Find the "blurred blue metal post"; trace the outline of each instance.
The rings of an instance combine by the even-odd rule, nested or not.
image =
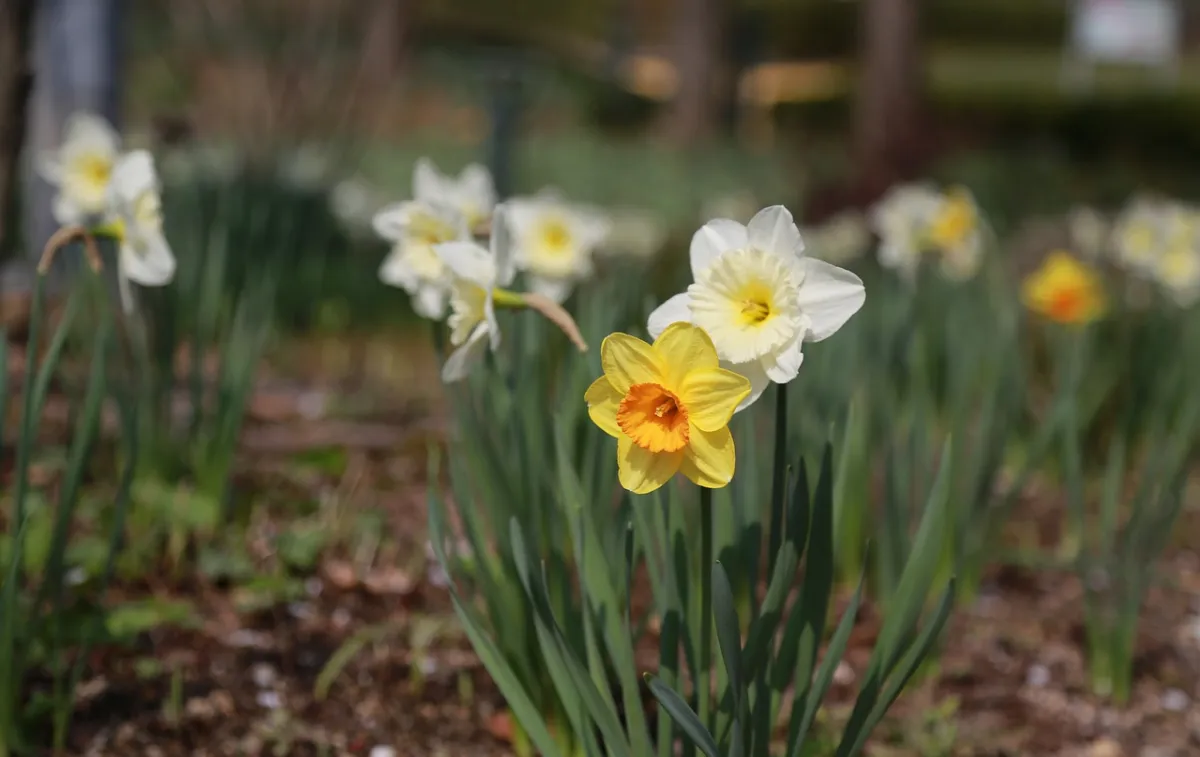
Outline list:
[[[36,11],[34,53],[35,82],[29,110],[26,171],[24,179],[24,212],[27,253],[26,270],[40,254],[42,247],[56,228],[51,209],[53,190],[36,172],[36,156],[57,147],[61,139],[65,122],[74,111],[87,110],[103,116],[119,129],[120,84],[119,80],[120,24],[124,0],[41,0]],[[60,267],[55,273],[61,281],[62,271]]]
[[[488,144],[488,160],[498,198],[504,200],[512,194],[512,163],[515,150],[516,129],[520,112],[520,85],[519,76],[521,65],[513,52],[501,50],[489,57],[492,68],[489,80],[491,87],[490,109],[491,113],[491,127]]]

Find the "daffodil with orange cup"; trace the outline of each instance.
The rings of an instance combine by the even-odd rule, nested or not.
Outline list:
[[[619,479],[623,488],[642,495],[660,488],[679,471],[699,486],[718,489],[730,483],[735,469],[734,441],[727,426],[737,406],[751,393],[750,381],[738,373],[719,367],[716,349],[704,329],[681,321],[666,328],[652,345],[625,333],[613,333],[602,342],[601,357],[604,374],[591,385],[584,395],[591,419],[604,431],[617,439]]]

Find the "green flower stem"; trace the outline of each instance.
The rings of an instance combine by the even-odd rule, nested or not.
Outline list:
[[[701,568],[699,573],[701,594],[698,679],[696,685],[698,689],[697,696],[699,720],[711,731],[714,725],[710,720],[711,708],[712,632],[713,628],[712,605],[712,585],[711,574],[714,560],[713,507],[713,489],[701,487],[700,494],[701,554]]]

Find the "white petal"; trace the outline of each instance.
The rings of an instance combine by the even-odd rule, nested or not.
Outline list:
[[[480,323],[465,342],[453,351],[444,364],[441,376],[444,383],[451,383],[464,379],[479,361],[485,353],[487,343],[488,327],[485,323]]]
[[[734,412],[739,412],[750,406],[760,397],[771,382],[760,362],[756,361],[746,363],[734,364],[721,361],[720,366],[736,372],[744,376],[751,382],[751,392],[738,406]]]
[[[442,287],[426,284],[419,287],[413,297],[412,305],[415,313],[423,317],[433,320],[441,320],[445,313],[446,292]]]
[[[413,195],[418,200],[436,202],[444,201],[446,179],[438,170],[430,159],[422,157],[415,163],[413,178]]]
[[[574,286],[574,282],[566,279],[554,279],[532,276],[528,278],[531,291],[532,291],[560,304],[568,298]]]
[[[670,324],[677,322],[691,322],[690,297],[687,291],[673,296],[656,308],[649,316],[647,329],[651,337],[656,339]]]
[[[388,241],[399,241],[403,236],[404,229],[408,221],[409,211],[409,203],[396,203],[384,207],[372,217],[372,227],[379,236]]]
[[[64,171],[63,166],[56,151],[44,151],[37,154],[34,159],[36,172],[49,183],[55,185],[61,183]]]
[[[499,324],[496,315],[493,290],[489,290],[486,296],[484,310],[485,324],[489,330],[490,342],[490,347],[493,352],[500,348],[501,338]]]
[[[511,284],[516,272],[513,250],[513,237],[507,204],[500,204],[495,206],[492,218],[491,236],[489,242],[489,247],[495,262],[496,276],[496,284],[503,287]]]
[[[480,212],[486,214],[495,205],[496,201],[493,179],[488,169],[479,163],[472,163],[465,167],[459,177],[459,181],[464,191],[479,207]]]
[[[820,341],[830,336],[843,326],[862,306],[865,300],[865,290],[861,279],[852,272],[813,258],[804,258],[805,278],[799,289],[798,302],[802,312],[811,319],[807,341]]]
[[[53,198],[52,212],[55,220],[60,226],[66,226],[78,224],[82,222],[87,214],[65,195],[60,193]]]
[[[760,362],[765,373],[772,382],[781,384],[790,382],[797,376],[803,360],[802,346],[803,342],[802,336],[803,332],[799,332],[795,340],[776,353],[764,356]]]
[[[176,266],[175,259],[165,238],[160,232],[154,231],[147,233],[130,235],[130,240],[122,244],[119,251],[121,268],[126,276],[132,281],[143,286],[163,286],[170,282],[174,275]]]
[[[694,279],[698,278],[720,254],[728,250],[745,248],[748,243],[748,236],[746,227],[735,221],[727,219],[715,219],[708,222],[693,235],[690,248],[690,261]]]
[[[433,246],[435,252],[455,276],[477,284],[482,287],[490,289],[496,282],[496,267],[490,253],[474,242],[450,242]]]
[[[411,294],[415,294],[420,282],[420,278],[407,262],[401,248],[394,248],[384,260],[380,267],[379,274],[380,279],[386,284],[404,289]]]
[[[114,154],[118,151],[120,143],[119,135],[105,118],[89,112],[76,112],[69,116],[64,126],[63,144],[65,149],[76,149]]]
[[[147,150],[135,150],[121,157],[114,166],[110,186],[111,197],[122,203],[130,203],[147,191],[158,191],[158,181],[152,156]]]
[[[761,210],[752,218],[747,227],[749,245],[753,248],[787,257],[797,256],[805,250],[802,238],[791,213],[781,205],[775,205]]]

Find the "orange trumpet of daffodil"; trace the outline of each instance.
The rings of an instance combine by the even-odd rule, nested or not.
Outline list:
[[[751,391],[749,380],[737,373],[719,367],[716,349],[704,329],[681,321],[666,328],[652,345],[625,333],[615,333],[605,338],[600,349],[604,375],[595,381],[584,394],[591,419],[604,431],[618,440],[619,479],[623,488],[642,495],[660,488],[679,471],[701,487],[720,488],[731,482],[735,468],[734,442],[727,426],[737,406]]]

